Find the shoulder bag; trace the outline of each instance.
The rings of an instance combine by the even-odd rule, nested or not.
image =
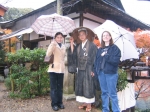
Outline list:
[[[50,56],[45,56],[44,61],[46,63],[52,64],[54,61],[54,55],[53,54]]]

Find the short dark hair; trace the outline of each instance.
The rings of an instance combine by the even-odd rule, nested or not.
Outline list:
[[[108,33],[111,38],[110,41],[109,45],[113,45],[113,40],[110,32],[109,31],[104,31],[101,36],[101,48],[104,48],[105,46],[105,42],[103,40],[103,34],[106,32]]]
[[[63,37],[65,36],[60,32],[58,32],[56,33],[54,38],[55,38],[59,35],[61,35]]]

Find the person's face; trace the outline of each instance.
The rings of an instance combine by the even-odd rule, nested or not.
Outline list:
[[[104,32],[102,36],[103,41],[106,42],[110,42],[111,37],[112,38],[108,32]]]
[[[55,39],[56,42],[58,43],[62,43],[63,41],[63,37],[60,33],[60,35],[57,35]]]
[[[84,31],[80,31],[79,34],[79,38],[83,43],[87,38],[87,36],[85,32]]]

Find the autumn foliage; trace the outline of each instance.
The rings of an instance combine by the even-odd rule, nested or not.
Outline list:
[[[143,54],[144,54],[141,58],[142,61],[146,62],[146,56],[149,56],[150,58],[150,31],[146,31],[142,30],[139,28],[134,32],[134,36],[137,48],[142,48],[143,52]]]
[[[135,82],[135,87],[136,95],[136,99],[141,98],[148,98],[146,97],[150,96],[150,84],[149,80],[147,80],[141,79],[143,80],[139,80]]]
[[[16,51],[16,42],[18,42],[18,39],[16,37],[12,37],[11,39],[10,37],[10,41],[9,43],[9,39],[4,40],[5,46],[6,51],[9,52],[15,53]],[[13,32],[9,29],[7,29],[3,31],[5,32],[3,33],[7,34],[11,34]]]
[[[95,38],[93,42],[98,48],[101,46],[99,38],[98,39],[97,35],[95,35]]]
[[[141,58],[141,61],[145,62],[150,66],[150,61],[148,60],[146,61],[146,58],[147,56],[150,57],[150,31],[144,31],[140,29],[136,29],[138,30],[134,32],[134,36],[137,48],[142,48],[143,52],[143,54]],[[136,81],[135,83],[136,99],[141,98],[148,98],[146,97],[150,96],[150,84],[149,80],[141,80],[143,79]],[[142,71],[141,76],[143,76],[147,77],[148,73],[147,72],[143,72]]]
[[[140,29],[136,29],[138,30],[135,32],[134,31],[134,36],[136,44],[137,47],[140,48],[150,48],[150,31],[144,31]]]

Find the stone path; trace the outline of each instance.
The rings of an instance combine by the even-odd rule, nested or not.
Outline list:
[[[49,96],[37,97],[38,98],[24,100],[18,99],[12,99],[8,97],[8,92],[5,87],[4,83],[0,83],[0,112],[54,112],[51,108],[50,104],[51,104]],[[60,112],[85,112],[85,110],[80,110],[79,111],[78,106],[81,105],[74,100],[72,100],[68,101],[64,100],[65,109],[57,111]],[[92,111],[90,112],[102,112],[98,109],[92,109]]]
[[[4,83],[0,82],[0,100],[1,102],[4,96],[5,96],[7,92],[5,91],[7,91],[5,86]]]

